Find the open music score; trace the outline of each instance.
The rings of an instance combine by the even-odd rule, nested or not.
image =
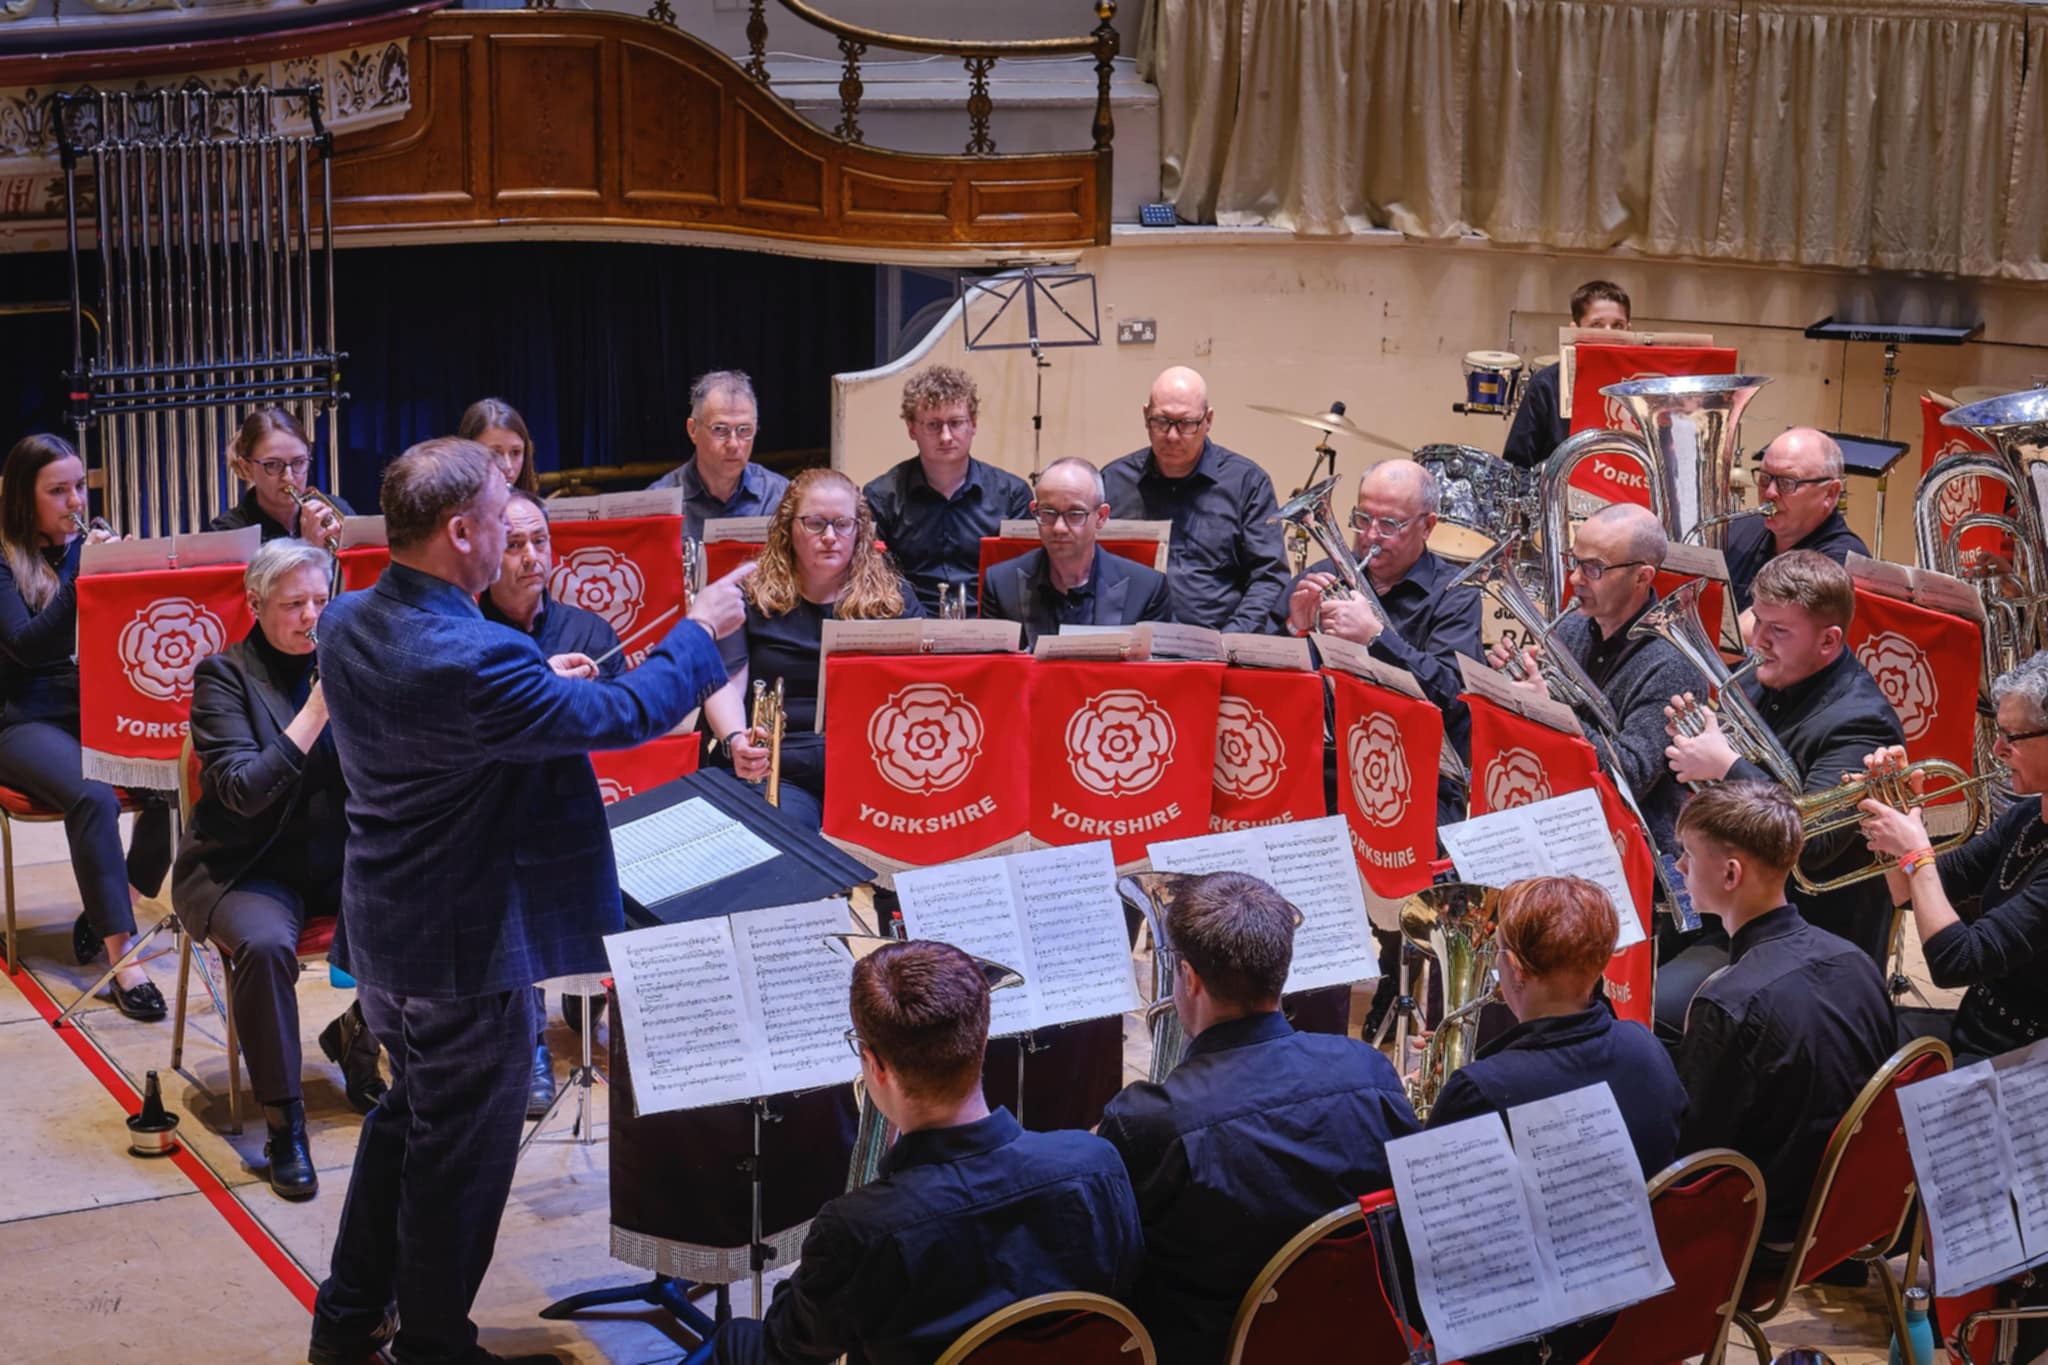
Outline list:
[[[1921,1198],[1927,1210],[1933,1257],[1941,1268],[1943,1294],[1956,1294],[2004,1280],[2048,1259],[2048,1039],[2022,1049],[1899,1089],[1898,1098]]]
[[[948,943],[966,952],[1017,969],[1023,985],[991,995],[990,1036],[1006,1035],[1133,1011],[1140,1008],[1123,909],[1115,888],[1115,869],[1108,842],[1101,841],[902,871],[895,878],[908,935]]]
[[[1507,1110],[1507,1130],[1494,1115],[1484,1115],[1396,1140],[1386,1147],[1402,1222],[1436,1359],[1449,1360],[1535,1338],[1543,1332],[1652,1297],[1675,1284],[1662,1257],[1640,1167],[1609,1087],[1602,1083]]]
[[[1146,852],[1155,871],[1192,874],[1238,871],[1263,879],[1300,911],[1303,920],[1296,932],[1292,962],[1284,990],[1293,992],[1378,978],[1380,970],[1358,869],[1343,816],[1333,816],[1149,844]]]
[[[830,899],[610,935],[605,939],[633,1068],[636,1112],[641,1115],[750,1100],[757,1097],[850,1082],[859,1074],[859,1064],[845,1043],[852,962],[826,940],[855,928],[847,901]]]
[[[725,815],[705,799],[693,797],[629,822],[613,826],[610,831],[621,890],[643,906],[652,906],[776,858],[777,850],[737,820]]]
[[[1592,881],[1606,891],[1617,907],[1620,931],[1616,946],[1618,952],[1643,941],[1645,936],[1622,863],[1597,792],[1589,788],[1440,827],[1439,834],[1461,880],[1499,888],[1526,877],[1568,875]]]

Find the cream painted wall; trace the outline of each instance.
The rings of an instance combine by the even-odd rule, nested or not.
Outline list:
[[[1774,378],[1750,406],[1742,443],[1753,451],[1777,431],[1800,422],[1876,436],[1882,403],[1882,347],[1805,340],[1803,327],[1828,315],[1927,322],[1982,318],[1983,338],[1963,347],[1903,347],[1891,423],[1896,439],[1914,442],[1889,492],[1885,556],[1911,559],[1910,495],[1919,470],[1920,392],[1971,384],[2048,385],[2048,288],[1874,279],[1841,273],[1528,253],[1477,242],[1432,245],[1380,234],[1331,244],[1301,242],[1288,233],[1185,229],[1120,233],[1112,246],[1084,253],[1079,267],[1097,276],[1104,340],[1101,347],[1052,351],[1044,380],[1044,459],[1073,454],[1103,462],[1143,444],[1141,406],[1153,375],[1169,364],[1193,364],[1209,381],[1216,440],[1263,463],[1283,498],[1306,478],[1316,434],[1246,408],[1253,402],[1316,410],[1342,398],[1355,422],[1410,446],[1450,440],[1499,451],[1506,423],[1450,411],[1462,394],[1461,358],[1468,350],[1506,347],[1527,356],[1553,351],[1572,288],[1589,277],[1611,278],[1632,293],[1638,325],[1664,330],[1704,330],[1741,351],[1743,369]],[[977,456],[1024,475],[1031,469],[1033,368],[1025,351],[967,353],[956,318],[904,361],[883,370],[835,377],[834,462],[862,481],[913,452],[897,413],[902,377],[920,364],[941,361],[966,367],[981,387]],[[1849,519],[1868,542],[1876,503],[1872,480],[1851,479]],[[1158,344],[1118,346],[1113,339],[1118,318],[1156,319]],[[1340,472],[1354,476],[1382,454],[1372,446],[1340,447]]]

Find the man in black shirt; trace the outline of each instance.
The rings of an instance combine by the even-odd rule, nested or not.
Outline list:
[[[1783,788],[1768,782],[1734,781],[1707,788],[1689,801],[1677,820],[1688,884],[1697,909],[1720,918],[1732,939],[1729,965],[1711,977],[1694,998],[1673,1058],[1689,1101],[1678,1150],[1730,1147],[1755,1161],[1765,1178],[1767,1204],[1759,1260],[1786,1255],[1830,1137],[1846,1110],[1892,1050],[1893,1018],[1878,971],[1858,948],[1810,924],[1785,899],[1785,881],[1801,855],[1802,831],[1797,807]]]
[[[928,940],[885,946],[858,962],[853,975],[849,1040],[860,1054],[866,1093],[902,1134],[884,1158],[879,1179],[827,1203],[809,1226],[795,1274],[778,1289],[763,1320],[734,1319],[713,1340],[715,1365],[822,1365],[843,1355],[873,1365],[926,1365],[982,1317],[1015,1301],[1058,1291],[1083,1291],[1123,1298],[1136,1277],[1143,1247],[1129,1181],[1109,1144],[1084,1132],[1026,1133],[1005,1108],[989,1112],[980,1085],[989,1015],[989,993],[979,965],[959,949]]]
[[[1021,478],[971,458],[979,396],[972,378],[957,368],[935,364],[913,374],[904,386],[901,413],[918,453],[870,482],[863,492],[873,514],[876,537],[885,543],[903,576],[911,582],[927,616],[940,617],[940,588],[943,583],[964,596],[968,616],[977,613],[981,539],[998,535],[1001,521],[1028,516],[1032,490]]]
[[[1839,508],[1843,490],[1844,457],[1835,439],[1813,428],[1797,427],[1785,431],[1764,449],[1757,476],[1759,498],[1776,504],[1772,515],[1740,519],[1729,526],[1724,553],[1745,638],[1749,638],[1752,586],[1759,572],[1772,558],[1795,549],[1818,551],[1842,565],[1851,551],[1867,555],[1865,543],[1848,528]]]
[[[1040,528],[1041,548],[990,568],[983,616],[1023,622],[1023,648],[1030,650],[1039,635],[1055,633],[1066,624],[1117,626],[1171,619],[1169,591],[1164,574],[1102,550],[1096,540],[1109,515],[1102,476],[1088,461],[1070,457],[1054,461],[1040,475],[1030,509]]]
[[[1535,372],[1519,405],[1503,451],[1503,458],[1512,464],[1529,468],[1542,464],[1569,434],[1569,421],[1563,416],[1560,391],[1561,365],[1553,364]],[[1616,285],[1601,279],[1581,284],[1570,300],[1573,327],[1627,332],[1631,326],[1631,306],[1628,294]]]
[[[1149,445],[1112,461],[1103,471],[1111,514],[1121,518],[1169,521],[1172,526],[1168,569],[1173,621],[1231,632],[1264,632],[1269,615],[1282,603],[1287,574],[1271,479],[1258,464],[1209,440],[1213,418],[1203,377],[1192,369],[1173,366],[1156,379],[1144,408]]]
[[[1266,883],[1242,873],[1206,875],[1168,909],[1167,935],[1179,957],[1173,1000],[1189,1042],[1184,1059],[1163,1084],[1133,1083],[1108,1105],[1098,1131],[1121,1152],[1135,1188],[1145,1235],[1145,1266],[1130,1304],[1154,1338],[1161,1361],[1184,1365],[1222,1362],[1237,1304],[1268,1258],[1313,1219],[1390,1184],[1384,1145],[1418,1129],[1401,1082],[1384,1056],[1356,1038],[1295,1032],[1280,1011],[1280,996],[1291,962],[1297,912]]]

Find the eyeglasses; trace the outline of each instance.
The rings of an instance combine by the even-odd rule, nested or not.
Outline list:
[[[1774,474],[1760,469],[1756,475],[1756,482],[1759,490],[1770,488],[1782,493],[1792,493],[1804,486],[1837,482],[1832,476],[1825,476],[1809,478],[1796,478]]]
[[[710,434],[718,441],[738,440],[743,442],[752,440],[756,433],[756,427],[750,424],[730,425],[722,423],[714,423],[709,428]]]
[[[310,460],[304,457],[289,460],[271,459],[257,461],[255,467],[269,477],[276,478],[289,473],[295,475],[303,474],[309,468]]]
[[[829,531],[842,538],[851,536],[857,525],[856,519],[850,517],[830,518],[819,515],[802,515],[795,519],[811,536],[822,538]]]
[[[2048,728],[2016,733],[2009,732],[2000,727],[1994,727],[1996,741],[2012,748],[2023,742],[2048,736]]]
[[[1173,433],[1183,435],[1193,435],[1210,419],[1206,413],[1200,416],[1179,418],[1161,415],[1151,415],[1146,418],[1146,425],[1150,431],[1160,434]]]
[[[1568,554],[1562,558],[1567,574],[1575,570],[1583,575],[1588,582],[1598,582],[1607,571],[1644,565],[1648,561],[1623,561],[1610,564],[1595,560],[1584,560]]]
[[[855,1028],[850,1027],[844,1031],[843,1036],[856,1058],[862,1058],[864,1045]]]
[[[1049,528],[1060,522],[1064,522],[1069,528],[1079,530],[1095,513],[1095,509],[1086,508],[1062,510],[1050,508],[1038,508],[1033,511],[1033,516],[1041,526]]]
[[[1376,517],[1355,509],[1350,515],[1349,524],[1353,530],[1363,533],[1376,528],[1382,537],[1392,537],[1399,534],[1417,519],[1413,516],[1404,518]]]
[[[920,430],[930,436],[940,436],[950,431],[965,432],[972,429],[974,425],[973,419],[964,417],[955,419],[921,419],[917,424]]]

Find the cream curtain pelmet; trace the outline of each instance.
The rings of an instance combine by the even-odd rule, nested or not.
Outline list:
[[[1375,226],[1433,238],[1473,230],[1503,242],[1579,250],[1614,248],[1751,261],[2048,279],[2048,14],[2009,0],[1243,0],[1153,0],[1140,59],[1161,86],[1164,191],[1185,220],[1282,225],[1304,234],[1335,235]]]

